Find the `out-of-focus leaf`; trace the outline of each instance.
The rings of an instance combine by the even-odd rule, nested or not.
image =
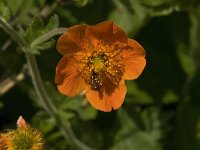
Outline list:
[[[158,141],[158,135],[157,135],[152,131],[155,129],[141,130],[140,127],[139,129],[135,123],[126,112],[122,109],[120,109],[119,113],[118,113],[122,128],[121,129],[116,136],[115,139],[114,145],[111,148],[111,150],[127,150],[131,149],[142,150],[161,150],[161,146]]]
[[[42,111],[38,111],[34,116],[32,119],[32,126],[42,131],[46,134],[50,133],[55,127],[56,125],[54,120],[52,119],[54,118],[50,118],[46,112]]]
[[[96,118],[98,113],[96,109],[95,109],[91,106],[87,107],[85,107],[79,110],[78,112],[81,119],[87,121],[88,120],[95,119]]]
[[[192,150],[196,150],[200,149],[200,142],[198,137],[199,133],[198,127],[199,127],[200,114],[199,103],[192,104],[189,102],[185,104],[187,105],[182,106],[180,110],[179,108],[179,112],[177,116],[176,123],[176,132],[174,137],[176,140],[175,147],[176,149],[185,150],[191,149]]]
[[[196,71],[196,63],[194,61],[193,57],[192,57],[190,52],[185,50],[185,49],[187,49],[182,46],[181,45],[178,52],[177,50],[178,57],[180,61],[180,63],[183,69],[187,75],[191,77],[194,76],[194,75]]]
[[[143,91],[140,89],[138,87],[134,82],[130,81],[126,81],[127,89],[127,95],[126,100],[125,102],[127,103],[132,102],[140,104],[152,104],[154,101],[154,99],[144,91]]]
[[[4,104],[1,102],[1,98],[0,100],[0,109],[3,108]]]
[[[9,8],[5,5],[3,1],[0,1],[0,17],[1,17],[7,21],[11,20],[10,19],[10,12]]]
[[[92,1],[90,0],[73,0],[73,2],[74,2],[76,6],[80,7],[84,7],[85,6],[90,2]]]
[[[170,91],[167,91],[164,95],[162,99],[162,101],[164,104],[168,104],[177,102],[179,98],[178,95],[173,92],[174,91],[168,90]]]
[[[171,14],[176,11],[180,11],[180,7],[178,5],[174,4],[175,5],[166,5],[154,8],[151,10],[150,15],[151,17],[162,16],[166,16]]]
[[[74,116],[75,118],[75,113],[69,111],[65,111],[61,110],[60,109],[59,114],[65,121],[68,126],[69,124],[68,120],[73,118]]]
[[[47,135],[45,139],[46,140],[45,145],[45,149],[52,150],[68,150],[70,146],[70,144],[66,142],[67,141],[63,139],[63,136],[61,132],[60,133],[58,129],[57,131],[56,131],[52,133]]]
[[[163,5],[167,3],[170,3],[175,0],[141,0],[141,3],[147,6],[155,7],[156,6]]]
[[[199,141],[200,141],[200,119],[199,117],[196,128],[197,130],[197,135],[196,135]]]
[[[197,17],[197,16],[193,14],[189,16],[190,21],[191,25],[190,30],[190,46],[189,48],[191,52],[190,51],[190,55],[192,55],[197,68],[196,69],[199,67],[200,67],[200,58],[199,60],[200,53],[199,48],[200,50],[200,41],[199,43],[200,35],[200,26],[199,28],[200,24],[199,17]],[[199,14],[197,15],[200,15],[200,9],[199,11],[200,6],[197,8],[199,9],[195,11]]]
[[[18,0],[14,2],[11,0],[6,0],[6,4],[11,10],[12,14],[16,14],[19,10],[20,8],[21,10],[21,6],[25,6],[24,3],[25,5],[24,0]]]
[[[49,21],[46,26],[46,30],[49,31],[55,28],[59,27],[59,18],[55,13],[49,20]]]
[[[114,8],[109,15],[109,19],[111,19],[116,23],[120,25],[127,33],[132,34],[136,34],[138,31],[144,24],[148,16],[148,10],[140,4],[139,0],[112,0],[113,3],[115,7]]]

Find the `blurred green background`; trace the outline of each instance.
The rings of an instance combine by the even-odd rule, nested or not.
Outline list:
[[[130,38],[136,39],[145,48],[147,55],[147,65],[142,75],[136,80],[126,82],[128,90],[124,104],[120,109],[109,113],[100,112],[88,105],[83,104],[84,96],[79,96],[72,98],[65,97],[58,92],[54,83],[55,69],[56,65],[62,56],[56,52],[55,43],[59,36],[54,37],[50,42],[37,48],[32,52],[37,54],[37,59],[42,78],[53,102],[59,110],[62,118],[65,120],[66,124],[70,125],[79,139],[88,145],[99,150],[200,150],[200,51],[200,0],[59,0],[55,1],[51,0],[0,0],[0,15],[4,17],[12,26],[22,34],[31,29],[38,34],[33,36],[26,34],[28,40],[32,40],[45,32],[44,28],[50,20],[52,27],[58,26],[58,17],[60,21],[59,27],[69,27],[76,24],[95,24],[105,20],[112,20],[117,24],[123,28]],[[66,142],[57,127],[55,122],[44,110],[39,99],[34,90],[29,73],[27,69],[25,56],[17,46],[17,45],[0,27],[0,130],[16,127],[16,121],[20,114],[30,123],[32,127],[39,129],[43,132],[46,140],[45,149],[52,150],[68,150],[74,149],[70,142]],[[41,19],[35,28],[31,24],[36,16]],[[45,23],[43,27],[41,20]]]

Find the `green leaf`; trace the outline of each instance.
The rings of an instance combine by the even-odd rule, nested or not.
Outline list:
[[[8,7],[2,2],[4,1],[0,1],[0,17],[1,17],[7,21],[7,23],[10,19],[10,11]]]
[[[109,17],[108,18],[112,20],[120,26],[128,33],[132,35],[136,34],[143,25],[146,20],[148,16],[148,11],[145,7],[140,4],[139,0],[131,0],[133,1],[125,0],[112,0],[113,3],[115,7],[114,8],[109,15]]]
[[[24,2],[24,0],[18,0],[14,2],[12,1],[14,0],[6,0],[6,4],[8,7],[8,9],[9,7],[11,11],[14,16],[20,9],[24,9],[26,7],[22,8],[22,6],[26,6]]]
[[[31,126],[33,126],[33,127],[43,131],[46,134],[52,132],[53,129],[55,128],[56,124],[54,120],[52,119],[54,118],[49,118],[49,115],[44,111],[38,111],[34,116],[32,119],[31,124],[32,122]]]
[[[65,125],[68,126],[70,125],[70,121],[69,120],[75,117],[75,113],[73,112],[67,111],[59,110],[59,114],[58,112],[59,116],[63,119],[61,120],[64,120]]]
[[[188,76],[193,77],[196,71],[196,63],[194,61],[193,56],[190,55],[192,54],[188,53],[190,52],[185,50],[189,50],[182,45],[180,45],[179,50],[177,52],[180,63],[183,69]]]
[[[171,90],[168,91],[167,90],[162,99],[162,101],[165,105],[166,104],[174,103],[178,101],[179,99],[178,95],[176,94]]]
[[[95,109],[91,106],[87,107],[85,107],[81,109],[80,108],[80,112],[79,110],[78,113],[81,119],[85,121],[89,120],[94,119],[96,118],[98,113],[96,109]]]
[[[40,54],[41,51],[51,48],[55,43],[55,41],[53,40],[49,40],[51,41],[48,41],[44,43],[37,45],[31,49],[31,53],[36,54]]]
[[[161,150],[161,146],[159,143],[159,139],[157,138],[161,136],[157,134],[155,134],[154,127],[157,129],[158,127],[150,122],[147,123],[147,128],[146,130],[142,130],[137,126],[135,121],[122,109],[120,109],[119,114],[118,112],[120,122],[122,127],[118,132],[114,140],[114,144],[111,148],[110,150],[127,150],[131,149],[140,150]],[[153,128],[149,128],[148,130],[148,126],[150,126],[153,125]],[[148,115],[151,116],[151,114]],[[156,120],[151,120],[154,121]]]
[[[40,17],[35,17],[30,26],[27,30],[26,30],[24,35],[28,42],[30,43],[38,37],[42,35],[44,32],[45,34],[44,27],[44,23]]]
[[[161,146],[156,142],[151,134],[148,134],[144,132],[135,132],[137,133],[130,134],[125,137],[116,143],[110,150],[132,150],[130,149],[137,150],[161,150]]]
[[[49,21],[45,28],[46,28],[47,31],[49,31],[55,28],[59,27],[59,19],[58,15],[54,14],[49,20]]]
[[[141,3],[144,5],[153,7],[166,4],[171,3],[175,0],[141,0]]]
[[[0,100],[0,109],[3,108],[4,104],[1,102],[1,98]]]
[[[83,7],[87,5],[91,0],[73,0],[73,2],[74,2],[76,6],[81,7]]]
[[[140,104],[152,104],[154,101],[154,99],[144,91],[143,91],[140,89],[139,88],[133,81],[126,81],[127,88],[127,92],[126,101],[124,102],[128,103],[132,103],[132,102]]]

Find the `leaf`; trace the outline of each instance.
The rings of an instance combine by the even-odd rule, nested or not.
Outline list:
[[[119,114],[118,112],[119,117],[122,127],[118,132],[114,140],[114,144],[111,148],[110,150],[127,150],[131,149],[140,150],[161,150],[161,146],[159,143],[157,133],[156,135],[153,128],[148,131],[149,130],[140,130],[140,128],[138,128],[135,122],[123,109],[120,109]]]
[[[70,126],[70,121],[69,120],[75,117],[75,113],[73,112],[67,111],[59,110],[59,114],[58,112],[59,115],[62,119],[63,120],[65,121],[63,122],[65,125],[66,126]]]
[[[148,6],[153,7],[166,4],[171,3],[175,0],[141,0],[141,3],[144,5]]]
[[[179,50],[177,52],[180,63],[183,69],[188,76],[193,77],[196,71],[196,63],[194,62],[193,55],[192,57],[189,51],[187,53],[186,49],[189,50],[182,45],[180,45]]]
[[[121,26],[127,33],[132,34],[136,34],[139,30],[144,24],[145,21],[148,16],[148,12],[146,8],[145,7],[141,5],[139,0],[131,0],[133,1],[125,0],[112,0],[113,3],[115,7],[114,8],[109,15],[109,19],[113,20],[113,21]]]
[[[49,115],[44,111],[38,111],[34,116],[32,119],[31,126],[32,126],[38,129],[43,131],[46,134],[50,133],[56,126],[56,124],[54,120],[52,119],[54,118],[49,118]]]
[[[161,150],[161,147],[159,145],[154,139],[152,135],[142,132],[137,132],[133,134],[131,134],[128,136],[122,139],[111,148],[110,150],[132,150],[130,149],[137,150]]]
[[[128,88],[127,87],[127,92],[126,101],[125,101],[126,103],[133,102],[139,104],[152,104],[154,101],[154,99],[144,91],[143,91],[140,89],[139,88],[134,82],[130,81],[126,81],[126,84]]]
[[[91,106],[87,107],[85,107],[81,109],[80,108],[80,112],[79,110],[78,113],[81,119],[85,121],[89,120],[94,119],[96,118],[98,113],[96,109],[95,109]]]
[[[40,54],[41,51],[51,48],[55,43],[55,41],[53,40],[49,40],[51,41],[48,41],[44,43],[37,45],[31,49],[31,53],[36,54]]]
[[[74,2],[76,6],[81,7],[83,7],[87,5],[91,0],[73,0],[73,2]]]
[[[49,20],[49,21],[46,26],[45,28],[48,32],[49,31],[55,28],[59,27],[59,19],[58,15],[54,14]]]
[[[176,94],[171,90],[168,91],[167,90],[162,99],[162,101],[165,105],[166,104],[176,103],[179,99],[178,95]]]
[[[6,0],[6,6],[10,9],[12,14],[14,15],[20,10],[22,5],[25,6],[26,6],[24,2],[24,0],[18,0],[14,2],[12,1],[14,0]]]
[[[44,29],[44,23],[40,17],[35,17],[30,26],[25,32],[24,35],[28,42],[30,43],[38,37],[42,35],[44,32],[45,34]]]
[[[8,7],[2,2],[4,1],[0,1],[0,17],[1,17],[7,21],[7,23],[10,19],[10,11]]]

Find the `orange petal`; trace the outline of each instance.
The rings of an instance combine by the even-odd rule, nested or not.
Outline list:
[[[128,40],[128,38],[126,34],[119,26],[114,23],[113,24],[113,34],[116,40],[123,43],[127,44]]]
[[[124,79],[130,80],[138,78],[142,72],[146,64],[145,56],[146,56],[145,50],[143,48],[137,41],[130,39],[128,41],[128,46],[127,48],[122,50],[123,64],[124,62],[125,68]]]
[[[95,37],[96,38],[99,40],[103,41],[107,43],[111,43],[115,42],[115,40],[113,34],[113,22],[111,21],[105,21],[103,22],[102,22],[98,24],[93,26],[89,26],[88,29]]]
[[[56,76],[55,81],[58,85],[57,86],[59,91],[63,94],[69,96],[74,96],[84,90],[85,84],[78,71],[77,72],[76,64],[75,60],[71,58],[66,55],[64,55],[60,62],[58,64],[56,68]]]
[[[98,92],[100,91],[98,91],[92,90],[91,87],[88,86],[86,90],[86,96],[88,100],[93,107],[97,109],[105,112],[109,112],[113,109],[118,109],[122,104],[124,100],[126,92],[126,87],[124,81],[125,80],[121,80],[121,81],[118,87],[113,90],[112,93],[106,91],[106,90]],[[107,88],[109,88],[108,86]]]
[[[85,44],[86,34],[87,25],[76,25],[74,26],[69,28],[68,31],[63,34],[58,40],[57,44],[57,48],[58,52],[59,52],[63,55],[70,53],[74,53],[82,50],[83,49],[83,45]]]

